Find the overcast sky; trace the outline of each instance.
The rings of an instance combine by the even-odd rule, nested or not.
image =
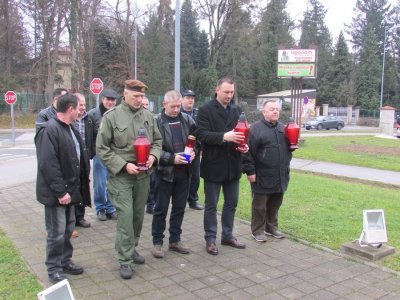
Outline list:
[[[353,9],[355,6],[357,0],[320,0],[321,3],[327,10],[326,20],[325,21],[332,35],[334,43],[342,29],[344,32],[345,24],[350,25],[352,20],[353,14]],[[288,11],[291,16],[295,21],[300,21],[303,17],[303,12],[305,11],[307,4],[308,0],[288,0],[288,6],[287,4]],[[136,0],[140,8],[144,8],[147,3],[156,4],[160,1],[156,0]],[[389,0],[388,2],[392,4],[393,7],[396,4],[396,0]],[[175,7],[176,0],[171,0],[172,7]],[[182,4],[184,0],[180,0],[180,4]],[[265,2],[265,1],[260,0],[260,3]],[[109,0],[107,1],[111,2],[114,0]]]

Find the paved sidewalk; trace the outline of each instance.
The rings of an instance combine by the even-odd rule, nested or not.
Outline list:
[[[318,249],[289,239],[277,240],[270,238],[266,244],[259,244],[252,240],[249,233],[249,225],[239,220],[235,221],[235,233],[238,238],[246,242],[248,247],[244,250],[238,250],[218,244],[220,252],[219,256],[212,256],[206,253],[202,225],[202,212],[188,209],[184,221],[182,239],[192,248],[192,253],[186,256],[168,251],[164,259],[154,259],[149,252],[152,246],[150,232],[151,216],[146,215],[143,229],[143,233],[138,251],[146,257],[146,264],[135,266],[136,275],[130,280],[120,280],[118,266],[114,249],[115,221],[100,222],[96,220],[94,210],[88,209],[88,218],[93,227],[86,229],[79,228],[80,237],[72,239],[75,247],[74,260],[85,267],[85,272],[78,276],[70,276],[71,286],[76,299],[250,299],[400,299],[400,280],[395,273],[386,271],[373,265],[347,259],[335,252]],[[2,189],[0,193],[0,226],[12,240],[21,253],[27,264],[45,286],[50,286],[44,264],[45,252],[45,237],[43,207],[35,199],[35,182],[29,182],[12,187]]]
[[[291,168],[301,170],[334,175],[360,179],[363,180],[380,182],[382,183],[400,186],[400,172],[386,170],[382,170],[370,168],[346,165],[336,163],[316,161],[294,158],[293,158],[291,162]]]

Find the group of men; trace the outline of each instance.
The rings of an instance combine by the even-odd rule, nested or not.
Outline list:
[[[38,161],[37,200],[45,205],[45,219],[47,234],[47,247],[46,264],[50,281],[57,282],[65,278],[65,274],[82,274],[83,268],[72,262],[72,246],[70,239],[75,225],[86,227],[91,225],[82,216],[82,210],[77,205],[90,206],[89,181],[89,159],[93,158],[94,198],[98,220],[117,219],[115,246],[120,267],[120,276],[124,279],[132,278],[134,272],[132,263],[141,264],[146,260],[136,250],[140,238],[145,211],[153,213],[151,229],[153,240],[152,256],[162,259],[165,255],[164,240],[169,207],[172,203],[169,221],[169,250],[184,254],[190,253],[190,248],[181,241],[183,219],[187,201],[192,209],[203,210],[198,201],[197,191],[201,176],[204,180],[205,207],[204,214],[205,250],[212,255],[218,255],[219,251],[216,243],[218,222],[217,217],[217,206],[220,192],[222,187],[224,202],[221,218],[222,229],[221,244],[243,250],[247,246],[233,235],[234,220],[239,194],[239,182],[242,172],[246,173],[251,184],[253,196],[251,232],[257,242],[266,242],[265,234],[280,238],[284,236],[278,229],[277,215],[288,183],[291,153],[284,135],[283,124],[278,122],[279,110],[277,102],[267,102],[263,108],[264,118],[251,127],[248,145],[239,149],[235,146],[244,140],[243,134],[234,130],[242,110],[233,101],[235,86],[231,78],[222,78],[217,85],[214,98],[198,109],[194,109],[194,92],[188,89],[182,93],[174,90],[168,91],[164,96],[162,112],[155,116],[148,108],[149,101],[145,96],[148,87],[140,80],[126,80],[121,104],[116,105],[117,94],[111,90],[103,94],[102,104],[87,114],[78,104],[83,95],[63,93],[57,96],[56,104],[52,107],[53,117],[36,123],[38,130],[35,139]],[[145,171],[138,167],[132,144],[138,136],[139,131],[144,132],[150,144],[150,149]],[[92,120],[94,141],[88,143],[90,132],[84,122],[86,118]],[[185,149],[186,142],[194,136],[197,140],[195,149]],[[154,195],[155,203],[148,202],[149,192]]]

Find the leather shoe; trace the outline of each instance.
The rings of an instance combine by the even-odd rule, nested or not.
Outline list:
[[[82,267],[71,262],[65,266],[63,266],[63,272],[69,274],[73,275],[77,275],[82,274],[84,270],[83,267]]]
[[[65,273],[59,272],[55,272],[57,273],[49,274],[48,277],[49,281],[54,284],[59,282],[65,279],[67,279],[67,277],[63,274]]]
[[[188,254],[190,253],[190,249],[184,245],[180,240],[179,242],[175,243],[171,243],[169,244],[169,248],[172,252],[173,251],[183,254]]]
[[[190,203],[189,206],[189,208],[196,210],[203,210],[203,206],[199,204],[196,202],[192,203]]]
[[[245,249],[246,247],[247,246],[243,243],[236,240],[238,239],[234,238],[229,240],[224,240],[220,242],[222,243],[220,244],[230,246],[234,248],[241,249]]]
[[[81,220],[77,220],[76,225],[77,226],[85,228],[87,228],[91,227],[91,224],[87,221],[84,219],[79,219]]]
[[[218,255],[218,249],[215,243],[213,242],[207,242],[206,245],[206,250],[209,254],[214,255]]]

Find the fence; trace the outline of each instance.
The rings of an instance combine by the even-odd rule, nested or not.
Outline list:
[[[19,115],[32,114],[37,114],[39,111],[48,106],[52,103],[52,94],[35,94],[17,93],[17,101],[14,105],[14,113]],[[162,104],[163,96],[155,95],[146,95],[150,102],[150,106],[151,110],[155,113],[161,112],[162,108]],[[4,93],[0,93],[0,114],[10,113],[11,106],[4,101]],[[96,95],[91,94],[85,95],[86,101],[86,110],[88,111],[96,106]],[[210,97],[196,97],[196,106],[198,107],[202,105],[206,101],[210,100]],[[117,103],[118,105],[121,101],[120,98]],[[101,96],[100,99],[101,102]]]

